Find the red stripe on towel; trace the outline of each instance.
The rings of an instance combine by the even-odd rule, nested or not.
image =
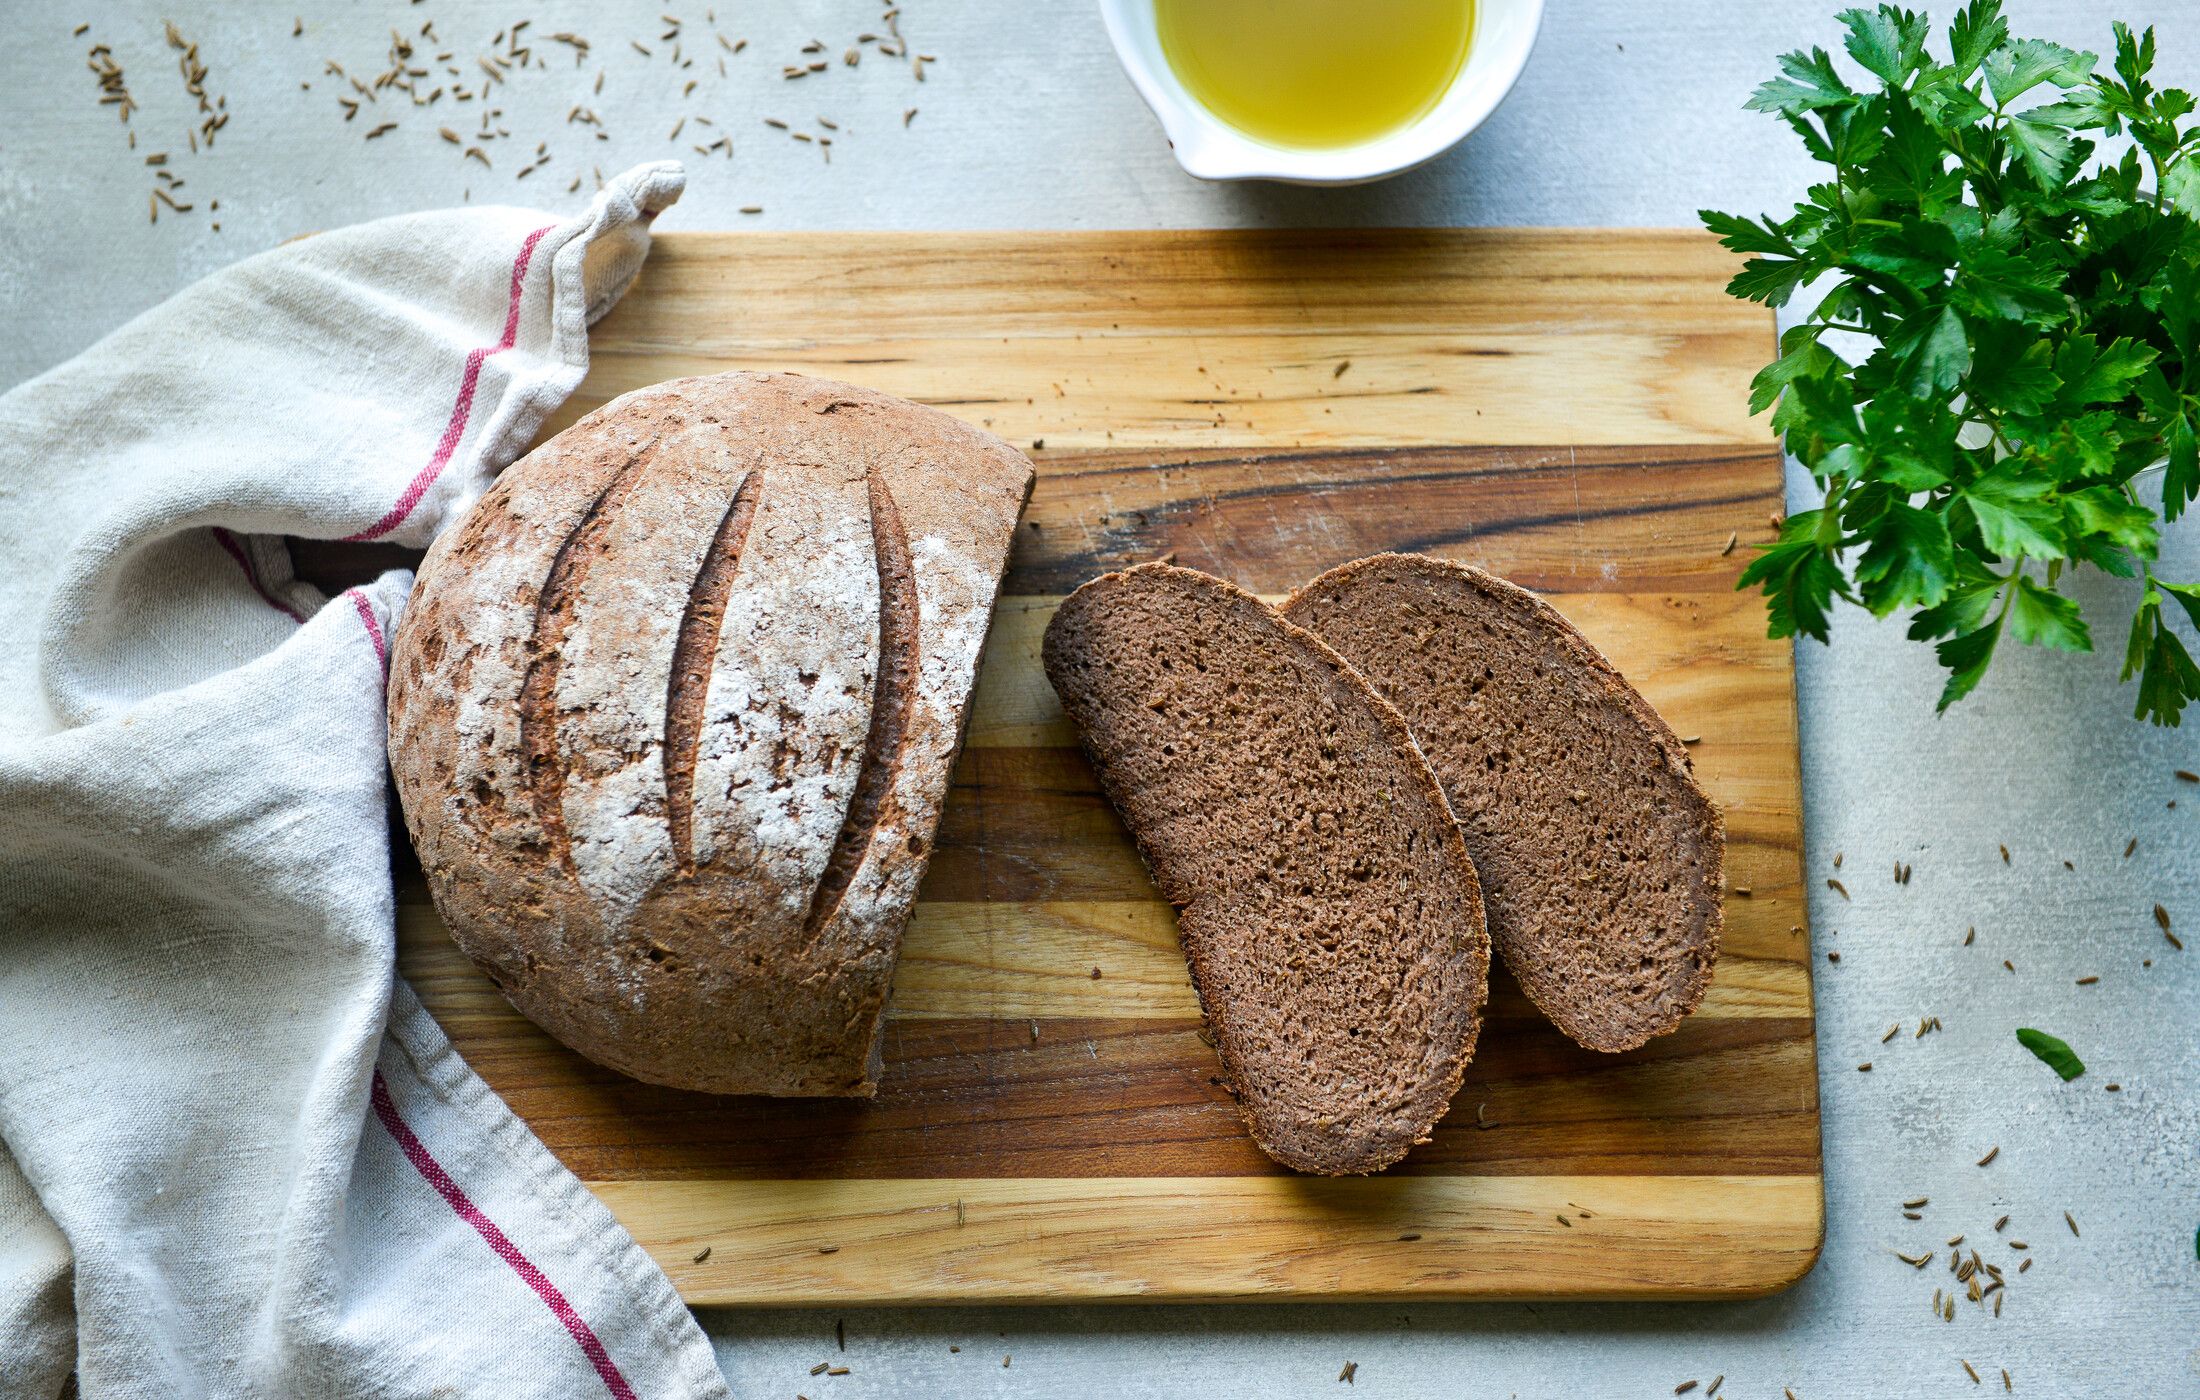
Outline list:
[[[230,531],[221,527],[212,527],[212,533],[217,542],[233,559],[255,591],[266,603],[289,616],[293,621],[303,624],[306,619],[296,610],[269,590],[260,579],[241,541]]]
[[[467,1224],[471,1225],[498,1256],[505,1261],[538,1296],[578,1344],[615,1400],[636,1400],[635,1393],[592,1329],[563,1294],[473,1202],[437,1161],[397,1111],[384,1077],[378,1070],[373,1075],[370,1098],[376,1116],[420,1174]]]
[[[351,600],[376,653],[378,659],[386,670],[388,663],[387,645],[382,629],[370,603],[358,589],[346,590],[345,596]]]
[[[381,537],[402,524],[448,464],[466,430],[483,363],[488,357],[512,348],[516,341],[525,275],[538,242],[554,226],[545,226],[527,235],[512,266],[509,281],[507,317],[500,340],[495,345],[473,349],[466,357],[457,398],[445,429],[428,464],[415,477],[393,507],[371,527],[344,538],[348,541],[367,541]]]

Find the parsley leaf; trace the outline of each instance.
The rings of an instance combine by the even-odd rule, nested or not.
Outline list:
[[[1778,60],[1782,75],[1761,85],[1746,105],[1747,109],[1796,116],[1825,107],[1843,105],[1853,101],[1855,96],[1838,75],[1829,56],[1821,49],[1814,49],[1807,54],[1799,51],[1784,55]]]
[[[1953,71],[1958,81],[1968,79],[1991,53],[2000,48],[2008,37],[2007,23],[2000,15],[1997,0],[1973,0],[1953,21],[1950,32]]]
[[[1954,577],[1953,548],[1943,516],[1898,502],[1890,502],[1884,513],[1872,522],[1865,549],[1853,568],[1861,600],[1876,616],[1884,617],[1903,607],[1928,607],[1938,604],[1948,592]]]
[[[1924,63],[1924,54],[1930,19],[1884,6],[1874,12],[1851,8],[1838,16],[1849,31],[1845,44],[1848,51],[1861,65],[1891,85],[1898,85]]]
[[[2019,1028],[2015,1035],[2022,1045],[2052,1069],[2066,1082],[2081,1076],[2086,1071],[2083,1063],[2066,1042],[2056,1037],[2032,1028]]]
[[[2063,520],[2059,504],[2049,499],[2054,484],[2021,473],[2005,465],[1962,488],[1959,499],[1977,525],[1981,539],[1990,553],[2007,558],[2061,559],[2066,552],[2061,539]]]
[[[1765,548],[1745,570],[1738,586],[1763,585],[1770,609],[1770,636],[1806,635],[1825,641],[1830,603],[1834,596],[1851,596],[1832,548],[1818,536],[1822,513],[1813,511],[1790,516],[1784,523],[1779,541]]]
[[[2081,54],[2045,41],[2025,39],[2006,42],[1987,58],[1984,65],[1988,84],[1998,105],[2005,106],[2045,81],[2054,80],[2061,86],[2072,86],[2088,72],[2097,60],[2091,53]]]
[[[1889,4],[1841,10],[1842,55],[1814,48],[1787,53],[1746,105],[1784,121],[1828,172],[1784,218],[1702,211],[1703,222],[1742,262],[1728,289],[1738,297],[1783,307],[1807,284],[1826,295],[1782,335],[1779,356],[1755,375],[1749,397],[1825,491],[1823,507],[1795,516],[1741,573],[1738,586],[1763,591],[1771,635],[1827,638],[1832,607],[1846,600],[1883,617],[1909,612],[1909,636],[1932,644],[1948,673],[1942,710],[1980,685],[2002,642],[2090,651],[2094,626],[2066,588],[2084,568],[2142,581],[2123,655],[2138,717],[2171,726],[2200,694],[2200,668],[2171,620],[2180,612],[2200,626],[2200,585],[2156,576],[2161,527],[2200,499],[2200,125],[2193,95],[2154,84],[2155,34],[2116,23],[2112,59],[2011,33],[1999,0],[1967,0],[1937,44],[1930,18]],[[1824,343],[1832,330],[1859,335],[1873,347],[1854,363]]]
[[[2009,612],[2009,627],[2019,642],[2072,651],[2090,651],[2090,636],[2075,601],[2041,586],[2028,577],[2018,576]]]

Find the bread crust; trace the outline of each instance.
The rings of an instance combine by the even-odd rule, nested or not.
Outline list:
[[[510,467],[469,516],[430,549],[393,647],[389,735],[396,787],[435,902],[460,945],[524,1014],[591,1059],[648,1082],[723,1093],[867,1095],[875,1090],[884,1010],[902,930],[929,856],[995,594],[1033,472],[1009,445],[935,411],[853,386],[795,375],[737,373],[663,383],[616,399]]]
[[[1249,593],[1200,572],[1155,563],[1096,578],[1067,598],[1046,632],[1043,661],[1106,790],[1165,898],[1178,910],[1180,933],[1207,1025],[1251,1136],[1274,1159],[1297,1170],[1330,1175],[1380,1171],[1427,1138],[1460,1084],[1474,1049],[1486,996],[1489,949],[1476,875],[1440,790],[1399,715],[1332,649]],[[1308,722],[1319,732],[1294,746],[1267,742]],[[1160,666],[1155,637],[1187,654]]]
[[[1464,829],[1488,896],[1491,942],[1537,1007],[1580,1045],[1609,1053],[1630,1050],[1674,1029],[1701,1004],[1713,975],[1723,921],[1724,818],[1694,777],[1689,751],[1650,704],[1564,615],[1530,591],[1468,565],[1416,554],[1382,554],[1342,564],[1303,586],[1282,604],[1283,615],[1323,636],[1405,715]],[[1381,612],[1405,602],[1432,609],[1447,595],[1473,599],[1512,620],[1531,644],[1510,649],[1584,685],[1583,707],[1618,742],[1637,746],[1652,757],[1646,774],[1687,850],[1664,871],[1682,889],[1681,910],[1670,928],[1648,926],[1649,911],[1633,909],[1634,923],[1562,937],[1550,920],[1530,926],[1554,901],[1507,873],[1499,848],[1519,838],[1525,785],[1514,779],[1500,792],[1459,741],[1471,677],[1455,672],[1445,684],[1424,684],[1347,623],[1338,600]],[[1622,952],[1655,986],[1647,996],[1623,998],[1598,953]],[[1617,774],[1583,772],[1567,785],[1566,803],[1608,804]],[[1464,634],[1463,617],[1430,618],[1431,636],[1455,645]],[[1557,852],[1576,875],[1594,866],[1600,851]],[[1573,814],[1558,810],[1547,825],[1565,827]]]

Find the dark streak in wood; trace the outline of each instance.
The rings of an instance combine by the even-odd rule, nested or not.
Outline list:
[[[689,1095],[632,1082],[549,1045],[519,1022],[509,1038],[466,1043],[467,1058],[583,1179],[1241,1176],[1284,1174],[1248,1141],[1195,1020],[1041,1019],[1036,1043],[1025,1020],[931,1019],[889,1022],[884,1079],[877,1100],[793,1101]],[[1394,1172],[1407,1175],[1510,1175],[1555,1172],[1592,1175],[1783,1174],[1816,1169],[1815,1080],[1792,1067],[1811,1058],[1811,1022],[1800,1019],[1698,1020],[1634,1053],[1609,1057],[1578,1049],[1528,1010],[1509,1010],[1492,1022],[1451,1112]],[[1495,1128],[1476,1128],[1478,1105]]]
[[[1530,587],[1568,591],[1729,590],[1747,558],[1718,558],[1715,543],[1779,505],[1775,449],[1646,446],[1626,448],[1423,447],[1406,449],[1328,449],[1248,454],[1057,453],[1040,476],[1018,543],[1003,590],[1010,594],[1064,594],[1101,572],[1174,551],[1180,564],[1215,572],[1256,591],[1279,593],[1346,559],[1390,549],[1444,550],[1492,568]],[[1635,541],[1621,571],[1602,570],[1607,551],[1583,547],[1583,531],[1628,533]]]

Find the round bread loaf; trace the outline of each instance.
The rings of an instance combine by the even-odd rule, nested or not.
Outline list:
[[[665,383],[617,398],[510,467],[464,521],[431,548],[394,644],[389,708],[392,767],[408,825],[438,909],[462,948],[524,1014],[589,1058],[648,1082],[724,1093],[867,1094],[875,1090],[884,1010],[902,931],[927,863],[993,601],[1033,472],[1014,448],[943,414],[878,393],[803,376],[737,373]]]

